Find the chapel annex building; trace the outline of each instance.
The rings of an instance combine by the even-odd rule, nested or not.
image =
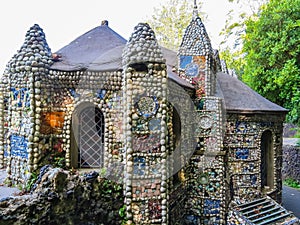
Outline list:
[[[110,178],[123,183],[127,217],[133,224],[278,224],[293,223],[293,216],[280,206],[282,187],[281,172],[283,123],[287,110],[265,99],[240,81],[223,72],[217,50],[213,50],[208,35],[195,7],[192,19],[186,30],[178,53],[159,46],[154,33],[148,24],[142,23],[137,25],[128,41],[111,29],[106,21],[76,39],[55,53],[51,52],[42,29],[37,24],[30,28],[20,49],[10,60],[2,77],[0,89],[0,167],[7,167],[8,177],[12,183],[26,184],[31,174],[49,162],[49,155],[58,154],[65,159],[65,168],[77,168],[106,169]]]

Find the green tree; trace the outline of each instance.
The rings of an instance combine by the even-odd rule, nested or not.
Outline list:
[[[246,22],[246,34],[244,38],[244,43],[243,48],[245,55],[245,65],[243,79],[248,85],[268,99],[290,110],[288,117],[289,121],[300,124],[300,34],[300,0],[270,0],[270,2],[264,6],[259,16],[249,18]]]
[[[223,38],[223,40],[220,44],[220,58],[226,61],[227,66],[230,70],[234,70],[240,79],[243,73],[244,61],[244,55],[242,51],[243,43],[243,39],[245,32],[246,27],[245,22],[251,17],[256,16],[260,14],[261,7],[270,0],[228,0],[231,4],[231,8],[228,13],[226,18],[225,25],[220,34]]]
[[[222,50],[220,53],[220,59],[225,60],[226,64],[228,69],[233,72],[237,75],[238,79],[241,79],[241,76],[243,73],[245,61],[243,56],[242,55],[242,51],[240,50],[234,50],[232,51],[228,46],[227,48]]]
[[[147,22],[152,28],[155,32],[158,42],[163,46],[172,50],[177,51],[183,37],[185,28],[187,27],[190,22],[192,18],[193,7],[193,1],[189,0],[168,0],[165,5],[161,5],[159,8],[155,8],[154,13],[151,18]]]

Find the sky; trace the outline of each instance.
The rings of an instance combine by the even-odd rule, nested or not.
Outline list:
[[[6,65],[11,58],[23,44],[27,30],[35,24],[38,24],[45,32],[47,42],[52,51],[55,52],[72,41],[79,36],[92,29],[100,25],[102,20],[108,20],[110,27],[126,39],[128,39],[134,28],[140,22],[144,22],[153,15],[154,9],[167,2],[167,0],[87,0],[53,0],[49,1],[35,0],[11,0],[0,2],[0,25],[1,29],[0,54],[0,73],[2,74]],[[226,0],[201,0],[203,4],[201,10],[205,12],[207,17],[204,23],[208,33],[212,42],[213,48],[217,48],[221,40],[218,36],[225,24],[226,15],[232,5]],[[198,4],[201,1],[197,0]]]

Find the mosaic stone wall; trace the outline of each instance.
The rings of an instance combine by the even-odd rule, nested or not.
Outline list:
[[[78,72],[72,72],[50,71],[51,74],[59,79],[63,79],[64,77],[68,77],[64,83],[65,90],[70,93],[73,102],[67,106],[67,110],[65,118],[65,124],[63,128],[64,145],[64,149],[66,156],[66,167],[80,167],[78,164],[78,151],[80,127],[79,116],[87,107],[94,107],[100,110],[104,117],[104,128],[99,135],[104,137],[103,146],[105,150],[97,157],[101,157],[103,161],[103,167],[108,168],[110,174],[115,174],[113,179],[117,179],[122,170],[123,152],[123,146],[122,125],[123,115],[121,107],[121,102],[122,94],[121,90],[122,80],[122,72],[98,72],[94,71]]]
[[[202,22],[195,9],[193,18],[190,24],[187,28],[181,45],[179,51],[179,73],[181,77],[195,86],[195,95],[193,99],[196,111],[195,116],[196,120],[194,130],[194,135],[196,139],[195,154],[191,157],[189,165],[185,169],[187,179],[186,183],[187,197],[184,223],[191,224],[225,224],[227,199],[225,194],[228,186],[225,182],[225,170],[224,166],[226,158],[225,157],[226,153],[223,148],[224,125],[224,112],[221,98],[214,97],[216,88],[216,62],[209,38]]]
[[[48,80],[47,74],[49,66],[52,64],[51,55],[51,51],[45,39],[45,35],[43,31],[38,25],[34,25],[26,34],[25,41],[21,48],[9,62],[2,80],[2,98],[1,100],[4,104],[1,110],[1,121],[5,124],[1,131],[1,139],[3,143],[0,155],[6,155],[7,160],[8,176],[13,182],[20,183],[24,183],[29,177],[31,172],[36,168],[36,164],[40,154],[38,147],[39,143],[36,139],[39,137],[40,119],[39,114],[41,111],[41,106],[40,96],[41,84],[45,79]]]
[[[205,96],[212,96],[215,94],[216,86],[216,62],[210,40],[207,33],[203,23],[198,15],[197,9],[195,9],[192,21],[186,29],[181,45],[179,49],[179,68],[180,76],[188,80],[195,85],[196,89],[196,97],[199,99]]]
[[[7,138],[9,121],[8,118],[8,106],[9,93],[7,90],[8,85],[9,81],[8,79],[9,75],[8,74],[8,70],[6,69],[0,81],[0,121],[2,125],[0,128],[0,167],[3,168],[7,165],[8,152],[7,151]]]
[[[282,176],[283,180],[291,178],[299,183],[300,183],[300,163],[299,165],[300,157],[300,147],[296,146],[289,145],[285,145],[283,148],[283,159]]]
[[[230,178],[231,188],[231,198],[238,202],[242,202],[251,200],[261,196],[262,193],[266,193],[276,200],[281,202],[281,178],[282,156],[282,131],[283,127],[282,122],[284,119],[282,115],[271,115],[265,116],[260,114],[256,115],[249,115],[227,114],[226,133],[224,141],[224,146],[228,151],[228,173]],[[270,142],[272,143],[266,151],[273,152],[272,158],[268,159],[268,163],[274,162],[268,166],[267,164],[262,162],[262,152],[261,148],[262,142],[262,134],[266,131],[270,131],[272,135]],[[262,181],[262,171],[267,170],[273,174],[268,174],[269,178],[273,176],[272,186],[262,185],[264,181]]]
[[[138,24],[135,28],[133,33],[123,52],[123,59],[125,79],[124,84],[124,102],[123,106],[125,111],[124,119],[125,147],[126,156],[125,179],[125,199],[128,221],[137,224],[167,224],[167,142],[167,104],[166,100],[167,80],[166,66],[160,49],[156,41],[154,33],[148,24]]]
[[[179,76],[194,85],[195,90],[188,90],[168,80],[166,64],[156,40],[154,33],[147,23],[137,25],[123,52],[123,71],[108,72],[86,71],[60,71],[48,69],[54,60],[42,30],[36,24],[28,31],[24,45],[9,63],[0,85],[0,121],[5,125],[0,128],[0,166],[7,164],[9,178],[15,183],[25,184],[31,173],[45,164],[55,163],[62,158],[66,168],[106,168],[107,179],[123,182],[127,220],[136,224],[225,224],[229,201],[242,202],[267,194],[281,202],[282,125],[283,115],[244,114],[233,114],[224,112],[224,104],[221,98],[215,96],[216,84],[217,56],[212,50],[209,38],[198,14],[194,12],[193,20],[187,29],[179,53]],[[97,126],[89,129],[88,116],[82,116],[87,108],[92,108],[91,121]],[[89,141],[80,139],[83,131]]]
[[[227,183],[225,183],[226,177],[224,164],[226,159],[225,157],[226,153],[223,149],[223,128],[222,105],[222,99],[214,97],[206,97],[204,100],[204,105],[202,110],[198,110],[198,115],[197,128],[194,133],[197,137],[197,144],[195,153],[192,157],[189,166],[185,169],[188,176],[187,186],[188,200],[186,204],[186,213],[188,219],[196,221],[195,224],[225,224],[226,212],[226,205],[228,201],[226,198]]]
[[[0,119],[4,125],[1,129],[0,142],[1,140],[0,159],[1,167],[7,166],[9,178],[14,182],[25,184],[31,173],[46,164],[56,164],[58,159],[64,159],[61,166],[77,168],[78,149],[78,123],[73,123],[84,106],[94,106],[104,113],[106,127],[103,132],[105,151],[102,156],[105,165],[109,172],[116,180],[122,172],[123,153],[122,124],[123,115],[120,109],[122,77],[122,72],[64,71],[49,70],[50,66],[53,62],[51,51],[47,44],[44,33],[38,25],[34,25],[26,34],[25,41],[21,48],[8,64],[1,81],[1,110]]]

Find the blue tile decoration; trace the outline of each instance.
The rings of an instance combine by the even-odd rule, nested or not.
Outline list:
[[[245,165],[243,165],[242,170],[243,173],[249,173],[254,172],[255,166],[255,164],[253,163],[248,163]]]
[[[11,97],[13,101],[13,103],[12,105],[19,107],[30,107],[30,97],[28,88],[16,88],[12,87],[10,90],[11,90]]]
[[[161,164],[159,162],[159,158],[158,158],[154,156],[153,156],[149,158],[149,165],[150,163],[149,173],[153,175],[159,175],[161,172]]]
[[[195,77],[197,76],[199,72],[199,68],[197,64],[195,63],[191,63],[187,65],[186,70],[186,75],[190,76],[191,77]]]
[[[80,93],[79,95],[74,88],[71,88],[69,89],[71,96],[75,98],[80,97]]]
[[[101,90],[97,90],[96,94],[97,98],[104,99],[107,92],[105,89],[99,89]]]
[[[107,99],[106,100],[107,106],[111,109],[116,109],[120,107],[121,107],[122,103],[121,105],[122,100],[121,96],[116,94],[115,92],[115,94],[111,96]]]
[[[180,56],[180,69],[185,69],[187,65],[191,63],[193,59],[193,57],[191,56]]]
[[[205,199],[204,202],[204,207],[203,214],[219,214],[220,212],[220,200],[215,200]]]
[[[148,127],[150,131],[154,131],[162,129],[161,128],[161,120],[156,118],[154,118],[150,120],[148,124]]]
[[[134,175],[138,175],[140,176],[145,175],[146,159],[143,157],[134,157],[133,161],[134,163],[133,169],[134,171],[133,170]]]
[[[247,127],[248,129],[247,124],[248,123],[238,121],[237,123],[236,121],[236,127],[237,133],[247,133]]]
[[[191,215],[187,215],[184,219],[185,224],[192,225],[198,225],[200,221],[200,220],[199,216]]]
[[[145,118],[149,118],[155,115],[159,108],[159,104],[158,100],[156,96],[143,96],[135,103],[135,107],[137,111],[137,112],[139,115],[144,117]]]
[[[235,154],[235,158],[238,159],[248,159],[249,157],[249,149],[245,148],[237,148]]]
[[[8,157],[9,155],[7,149],[7,145],[4,145],[4,157]]]
[[[13,135],[12,134],[10,138],[11,144],[11,155],[14,156],[18,156],[22,158],[28,158],[28,139],[22,136]]]
[[[257,175],[253,174],[254,175],[250,175],[251,186],[252,185],[256,185],[257,181]]]

